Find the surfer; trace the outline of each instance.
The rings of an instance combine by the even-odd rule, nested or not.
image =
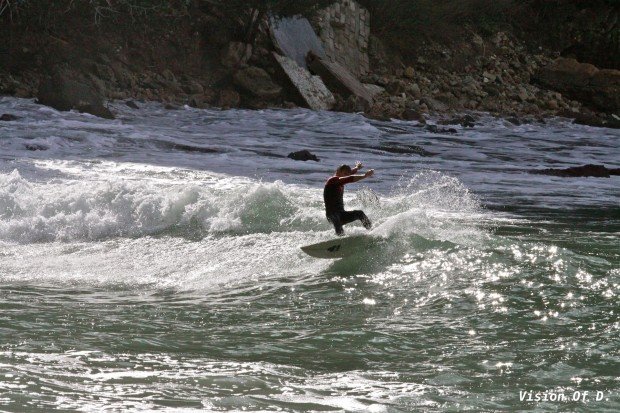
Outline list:
[[[369,170],[363,174],[355,175],[363,166],[361,162],[357,162],[355,167],[353,168],[345,164],[338,167],[334,176],[330,177],[327,181],[324,188],[324,199],[327,219],[335,228],[336,234],[340,236],[344,234],[343,225],[350,223],[359,219],[366,229],[371,229],[372,223],[362,210],[345,211],[343,202],[344,186],[349,183],[356,182],[371,176],[374,174],[374,170]]]

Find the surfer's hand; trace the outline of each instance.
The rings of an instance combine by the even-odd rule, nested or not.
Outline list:
[[[357,161],[356,164],[355,169],[359,170],[362,169],[363,166],[361,162],[359,161]]]
[[[365,178],[370,177],[374,175],[374,169],[369,169],[371,170],[366,171],[364,175]]]

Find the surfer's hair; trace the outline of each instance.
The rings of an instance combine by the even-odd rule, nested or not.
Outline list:
[[[352,168],[349,165],[343,164],[337,168],[336,172],[339,173],[350,173],[352,172]]]

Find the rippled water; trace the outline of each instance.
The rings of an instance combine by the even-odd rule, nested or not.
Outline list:
[[[253,111],[165,110],[158,104],[146,104],[137,111],[115,103],[118,119],[111,121],[75,113],[60,113],[27,100],[0,97],[0,112],[23,117],[15,122],[0,122],[0,411],[244,410],[249,411],[496,411],[517,410],[614,412],[620,410],[620,178],[562,178],[528,174],[523,170],[597,163],[619,168],[620,132],[553,121],[517,127],[494,118],[483,118],[474,129],[458,129],[456,134],[431,133],[410,122],[375,122],[356,115],[304,111]],[[376,170],[376,177],[348,187],[345,202],[352,208],[363,208],[374,222],[372,247],[342,261],[318,260],[304,255],[297,247],[333,237],[322,211],[322,184],[337,164],[359,160]],[[309,148],[321,162],[297,162],[285,157],[290,151]],[[586,401],[553,401],[553,396],[587,392]],[[349,225],[348,235],[366,232],[358,225]],[[435,155],[420,157],[417,146]]]

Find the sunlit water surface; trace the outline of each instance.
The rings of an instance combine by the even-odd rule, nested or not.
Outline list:
[[[561,120],[515,126],[486,116],[472,129],[457,128],[457,134],[432,133],[411,122],[375,122],[358,115],[304,111],[257,111],[165,110],[156,103],[132,111],[120,102],[113,106],[119,117],[111,121],[76,113],[60,113],[27,100],[0,97],[0,112],[18,115],[20,120],[0,124],[0,411],[244,410],[249,411],[367,411],[372,412],[537,410],[615,412],[620,411],[620,178],[563,178],[529,174],[524,170],[598,163],[620,168],[620,132],[574,125]],[[334,261],[309,258],[298,247],[334,236],[322,211],[322,184],[338,164],[359,160],[376,170],[376,177],[348,187],[345,201],[350,208],[363,208],[374,222],[372,246],[351,257]],[[589,391],[587,401],[521,401],[523,391],[567,395]],[[285,158],[289,152],[309,148],[321,162],[300,162]],[[357,223],[346,228],[349,235],[365,232]],[[414,145],[435,155],[419,156]]]

